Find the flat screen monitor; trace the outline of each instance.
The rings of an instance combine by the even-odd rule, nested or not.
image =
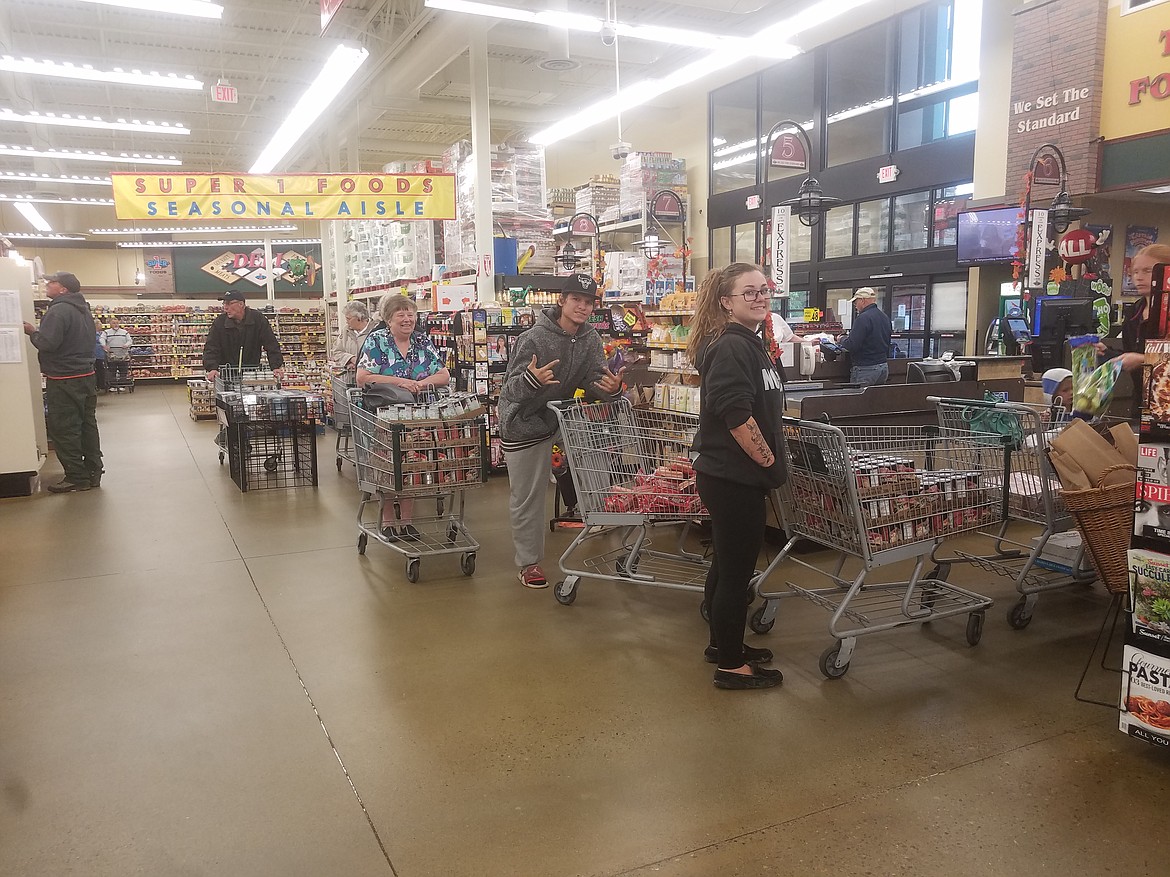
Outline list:
[[[1006,321],[1008,331],[1013,338],[1023,338],[1025,341],[1030,334],[1030,330],[1026,321],[1022,318],[1008,317]]]
[[[1019,209],[1014,207],[959,212],[957,219],[957,262],[970,265],[998,263],[1010,263],[1017,254],[1017,232],[1019,224]]]
[[[1061,344],[1067,338],[1096,332],[1097,324],[1093,301],[1089,299],[1073,299],[1061,297],[1041,297],[1037,299],[1035,316],[1033,322],[1033,335],[1042,343],[1052,343]]]
[[[946,364],[938,363],[910,362],[907,366],[907,374],[906,383],[928,383],[951,382],[956,380],[955,374]]]

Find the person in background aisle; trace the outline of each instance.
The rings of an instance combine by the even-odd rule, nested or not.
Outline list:
[[[851,299],[856,305],[857,310],[850,332],[838,345],[851,354],[851,365],[850,382],[864,387],[885,384],[888,379],[888,364],[892,327],[890,318],[876,306],[877,292],[871,288],[866,287],[858,290]]]
[[[46,277],[46,292],[51,301],[42,319],[39,330],[30,323],[23,323],[24,331],[37,351],[42,373],[46,379],[45,397],[47,414],[47,432],[64,470],[64,480],[47,488],[52,493],[83,491],[99,486],[103,472],[99,433],[96,417],[95,341],[97,330],[88,302],[81,294],[81,284],[73,273],[59,272]]]
[[[748,588],[765,535],[767,493],[785,482],[787,470],[782,424],[784,405],[783,384],[756,331],[768,317],[770,290],[762,271],[754,264],[737,263],[710,272],[701,284],[686,352],[700,373],[700,421],[692,447],[698,492],[710,515],[713,540],[713,555],[705,586],[705,601],[709,610],[710,644],[703,655],[707,661],[718,665],[713,680],[715,687],[733,690],[761,689],[781,685],[782,672],[757,666],[773,659],[771,650],[744,645]]]
[[[132,338],[128,331],[120,325],[120,321],[116,318],[111,318],[109,327],[100,336],[102,346],[106,354],[111,380],[115,383],[125,383],[129,381],[129,372],[131,356]]]
[[[95,380],[96,388],[99,393],[103,393],[108,392],[108,381],[107,372],[106,351],[102,344],[102,338],[103,330],[100,324],[95,323],[97,331],[95,339],[95,347],[94,351],[95,361]]]
[[[284,377],[284,359],[277,339],[265,315],[256,310],[247,307],[244,295],[233,288],[222,296],[223,311],[211,325],[204,345],[203,362],[208,381],[213,383],[217,380],[221,367],[242,368],[260,368],[261,354],[266,352],[269,366],[278,380]]]
[[[379,305],[385,328],[374,329],[366,338],[361,349],[356,368],[356,384],[364,389],[376,387],[400,394],[399,402],[411,402],[419,395],[447,385],[451,376],[443,359],[425,334],[416,332],[418,309],[414,301],[404,295],[383,296]],[[412,523],[413,499],[400,499],[396,517],[394,504],[383,506],[382,535],[390,542],[400,539],[417,540],[422,534]]]
[[[343,325],[334,341],[330,355],[331,362],[337,367],[352,373],[356,372],[359,357],[365,340],[375,328],[366,304],[360,301],[350,301],[341,310]]]
[[[543,560],[551,450],[556,429],[556,416],[547,403],[572,399],[579,387],[589,400],[614,400],[621,392],[623,368],[615,375],[607,366],[601,337],[587,323],[599,300],[596,282],[587,273],[567,276],[558,304],[541,310],[531,328],[519,335],[514,345],[499,397],[499,427],[509,478],[511,523],[519,581],[526,587],[536,589],[548,587],[547,579],[540,565]]]

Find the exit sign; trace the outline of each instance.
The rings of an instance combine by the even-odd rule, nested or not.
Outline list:
[[[238,102],[238,93],[236,87],[223,83],[219,83],[214,86],[213,95],[213,101],[234,104]]]
[[[894,182],[900,173],[900,169],[895,165],[890,165],[879,168],[877,175],[878,182],[883,184]]]

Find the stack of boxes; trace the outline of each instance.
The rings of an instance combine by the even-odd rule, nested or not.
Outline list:
[[[620,197],[620,180],[610,174],[594,175],[587,184],[578,188],[575,193],[575,206],[576,212],[588,213],[602,221],[603,214],[609,213],[613,214],[615,209],[619,207]]]
[[[622,217],[645,213],[649,201],[657,192],[667,189],[675,191],[686,200],[687,189],[686,162],[682,159],[673,159],[670,152],[637,152],[629,155],[623,163],[620,182],[620,210]]]

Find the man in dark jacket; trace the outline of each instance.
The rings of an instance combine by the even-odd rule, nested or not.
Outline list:
[[[223,313],[216,318],[209,329],[203,353],[203,364],[209,381],[214,382],[217,378],[221,367],[244,368],[259,368],[261,361],[261,352],[267,352],[268,364],[277,378],[283,378],[283,356],[277,339],[266,317],[258,311],[247,307],[243,293],[233,289],[228,291],[221,299],[223,303]]]
[[[37,350],[41,370],[46,380],[47,432],[64,470],[64,480],[47,488],[52,493],[83,491],[99,486],[103,468],[96,414],[95,344],[96,327],[89,305],[82,295],[79,279],[71,273],[61,272],[46,277],[46,293],[51,301],[42,319],[39,330],[30,323],[24,323],[24,330]]]
[[[888,362],[892,329],[891,319],[876,306],[877,292],[867,287],[858,290],[851,300],[856,304],[857,312],[848,336],[838,344],[851,354],[851,369],[850,382],[864,387],[885,384],[888,379]]]

